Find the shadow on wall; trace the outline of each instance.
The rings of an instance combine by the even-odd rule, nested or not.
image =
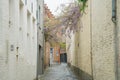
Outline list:
[[[92,76],[89,74],[76,67],[69,64],[68,64],[70,68],[71,66],[71,70],[78,76],[80,80],[92,80]]]

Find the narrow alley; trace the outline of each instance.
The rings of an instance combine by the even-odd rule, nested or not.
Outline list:
[[[0,0],[0,80],[120,80],[120,0]]]
[[[59,64],[54,64],[50,67],[46,69],[44,75],[41,76],[40,80],[80,80],[78,78],[71,70],[67,65],[66,63],[63,63]]]

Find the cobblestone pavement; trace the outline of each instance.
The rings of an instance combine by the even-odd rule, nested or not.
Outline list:
[[[73,72],[71,71],[67,65],[68,64],[62,63],[61,64],[57,64],[52,66],[53,67],[50,67],[47,69],[46,70],[44,74],[44,75],[41,76],[40,80],[80,80],[76,77],[78,76],[75,76]]]

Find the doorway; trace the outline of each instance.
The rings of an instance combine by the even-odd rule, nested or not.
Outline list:
[[[50,65],[52,65],[54,60],[53,57],[53,53],[54,49],[52,48],[50,48]]]
[[[60,55],[60,62],[67,63],[67,54],[65,53],[61,54]]]
[[[37,57],[37,79],[42,73],[43,75],[43,62],[42,49],[40,45],[39,44],[38,48],[37,52],[38,50]]]

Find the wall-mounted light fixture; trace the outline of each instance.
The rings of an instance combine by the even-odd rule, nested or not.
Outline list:
[[[116,20],[116,0],[112,0],[112,20],[115,24]]]

